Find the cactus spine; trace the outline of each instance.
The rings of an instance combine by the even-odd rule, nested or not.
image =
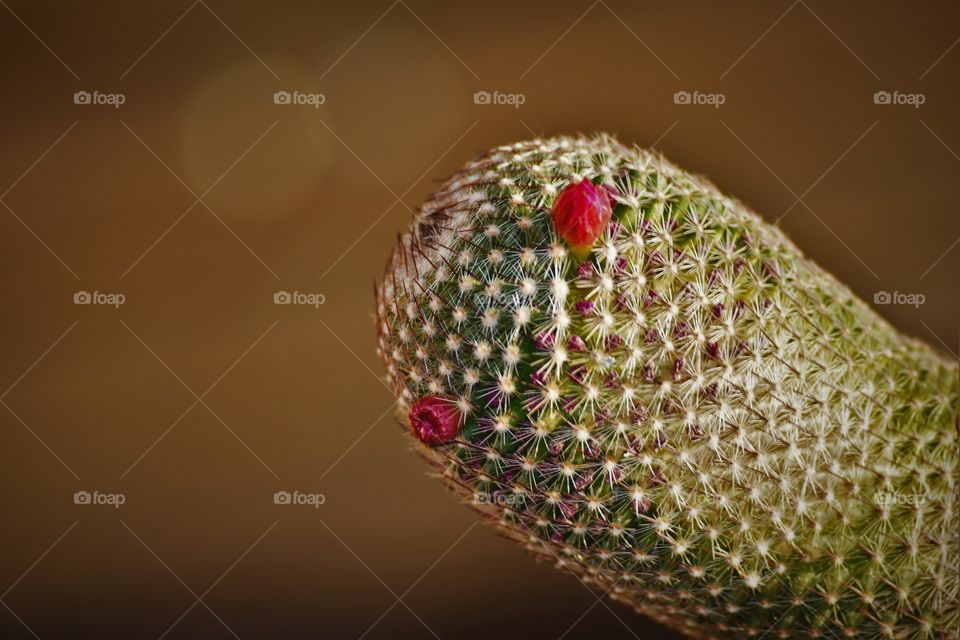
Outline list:
[[[510,536],[636,610],[694,637],[867,638],[958,637],[958,368],[927,346],[901,335],[835,279],[811,262],[779,231],[705,181],[644,150],[626,148],[607,135],[530,141],[497,148],[465,166],[419,209],[408,233],[401,237],[376,292],[378,348],[404,424],[413,427],[415,446],[458,492],[496,520]],[[558,233],[557,202],[565,190],[585,187],[609,193],[612,216],[587,251],[577,250]]]

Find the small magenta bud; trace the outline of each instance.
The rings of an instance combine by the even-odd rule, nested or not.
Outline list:
[[[574,352],[581,353],[586,351],[587,347],[583,339],[576,335],[571,335],[567,342],[567,348]]]
[[[534,336],[534,343],[539,349],[548,350],[554,346],[555,340],[555,335],[550,332],[542,332]]]
[[[577,274],[579,278],[585,280],[589,280],[593,278],[594,274],[594,266],[590,261],[586,261],[577,266]]]
[[[568,185],[560,192],[551,209],[551,216],[558,234],[570,247],[574,254],[584,257],[600,236],[610,221],[613,207],[612,188],[602,185],[598,186],[586,179]]]
[[[614,350],[623,345],[623,340],[620,336],[615,334],[611,334],[604,339],[604,345],[606,350],[610,351]]]
[[[411,427],[415,435],[423,442],[427,444],[439,444],[448,442],[454,438],[459,430],[461,422],[461,415],[455,404],[450,401],[434,396],[423,396],[415,401],[410,410],[409,419]]]
[[[594,310],[595,306],[592,300],[578,300],[574,305],[574,309],[585,316],[590,315]]]

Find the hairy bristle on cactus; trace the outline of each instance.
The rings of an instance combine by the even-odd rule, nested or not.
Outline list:
[[[401,238],[376,289],[378,348],[405,427],[423,435],[411,441],[453,487],[526,547],[642,613],[693,637],[955,638],[958,631],[958,367],[927,346],[900,334],[839,282],[809,260],[776,229],[705,181],[644,150],[626,148],[608,135],[530,141],[497,148],[466,165],[418,210],[409,232]]]

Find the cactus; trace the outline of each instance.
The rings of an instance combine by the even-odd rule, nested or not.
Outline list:
[[[636,610],[692,637],[929,638],[958,637],[958,366],[926,345],[901,335],[839,282],[809,260],[775,228],[698,176],[685,172],[652,153],[600,136],[527,141],[494,149],[465,166],[417,211],[409,232],[402,236],[376,289],[378,350],[413,444],[457,492],[530,550]]]

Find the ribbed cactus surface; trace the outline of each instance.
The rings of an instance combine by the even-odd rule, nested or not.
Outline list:
[[[958,365],[897,332],[839,282],[803,256],[778,230],[701,179],[644,150],[627,148],[608,136],[537,140],[496,148],[465,166],[419,209],[408,233],[401,237],[377,290],[378,349],[412,440],[455,489],[527,547],[650,617],[695,637],[940,638],[958,634]]]

